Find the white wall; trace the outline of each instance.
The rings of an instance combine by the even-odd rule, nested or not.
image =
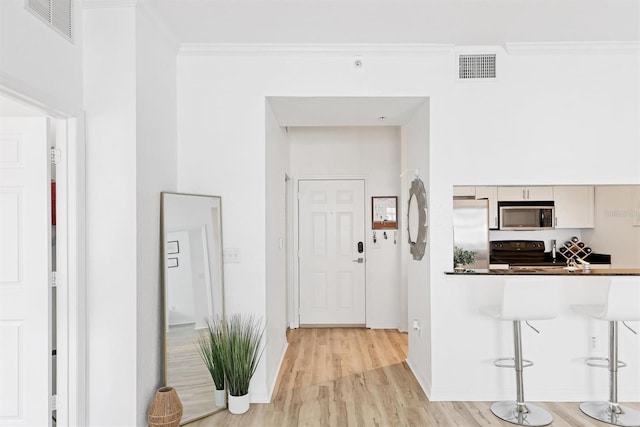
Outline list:
[[[291,140],[291,172],[294,180],[304,178],[356,176],[366,178],[365,211],[366,296],[366,325],[372,328],[398,328],[399,318],[399,257],[402,244],[398,230],[386,230],[387,240],[383,236],[384,230],[375,230],[371,230],[371,196],[399,196],[400,141],[399,128],[395,127],[297,127],[288,129]],[[377,237],[377,244],[372,243],[374,231]],[[394,245],[394,234],[398,235]]]
[[[137,422],[137,236],[136,135],[135,8],[85,10],[85,94],[87,151],[86,155],[87,175],[87,228],[88,251],[87,258],[88,281],[87,300],[88,344],[88,425],[125,425]],[[118,316],[113,316],[117,306]],[[119,411],[112,411],[116,404]],[[107,400],[112,405],[103,405]]]
[[[637,181],[640,171],[637,118],[638,114],[638,79],[633,75],[638,73],[637,53],[623,54],[578,54],[574,52],[551,54],[541,53],[537,55],[499,55],[503,70],[500,80],[492,84],[454,84],[452,96],[447,100],[455,114],[455,122],[466,124],[460,127],[449,121],[448,129],[437,130],[439,108],[432,108],[432,177],[437,177],[437,182],[431,181],[432,224],[437,214],[443,226],[437,229],[432,226],[432,242],[440,245],[431,257],[432,317],[433,387],[428,394],[433,400],[448,399],[454,395],[449,388],[457,374],[452,362],[449,344],[452,338],[444,331],[452,328],[450,323],[454,314],[448,305],[439,303],[452,299],[451,290],[441,273],[451,266],[451,234],[450,215],[451,185],[472,182],[476,184],[503,183],[510,185],[537,183],[543,185],[564,184],[625,183]],[[588,64],[593,67],[590,73],[578,72]],[[436,142],[451,137],[451,144],[441,144]],[[575,397],[568,392],[563,398],[570,400]],[[604,150],[602,140],[608,141]],[[479,137],[482,143],[474,143]]]
[[[513,357],[513,327],[511,321],[500,321],[480,312],[479,306],[500,304],[503,276],[474,276],[452,274],[445,277],[442,284],[436,291],[439,295],[437,310],[448,315],[437,314],[441,320],[448,320],[447,327],[434,331],[434,382],[431,391],[431,400],[493,401],[498,400],[513,400],[516,396],[514,370],[496,368],[492,362],[499,357]],[[524,371],[525,398],[530,401],[545,401],[576,402],[590,400],[603,400],[607,397],[608,377],[606,369],[597,369],[585,365],[585,357],[608,357],[608,322],[591,319],[573,311],[570,306],[576,304],[596,304],[606,296],[609,276],[538,276],[538,280],[550,279],[558,288],[559,314],[555,319],[529,322],[541,332],[536,333],[523,323],[522,336],[523,357],[533,361],[534,365]],[[620,402],[638,401],[640,397],[640,385],[638,381],[640,374],[640,339],[620,324],[619,335],[619,359],[627,362],[629,366],[619,371],[618,390]],[[591,337],[595,337],[596,348],[592,348]]]
[[[409,320],[414,313],[424,319],[421,342],[410,333],[410,362],[429,394],[437,398],[437,390],[457,374],[449,360],[448,343],[455,338],[449,332],[452,313],[443,309],[442,299],[449,298],[443,272],[451,268],[452,234],[452,185],[457,184],[579,184],[635,182],[640,170],[638,115],[638,74],[637,49],[621,46],[608,54],[600,47],[591,54],[587,49],[553,45],[540,47],[536,55],[526,55],[512,46],[510,55],[497,46],[489,49],[498,53],[499,79],[493,82],[455,82],[455,50],[416,48],[415,53],[391,49],[359,51],[357,45],[344,50],[319,47],[265,51],[243,47],[243,52],[200,50],[198,54],[184,52],[178,57],[179,184],[186,189],[201,189],[221,194],[225,202],[225,244],[242,249],[242,264],[225,269],[228,308],[261,313],[265,310],[265,223],[247,219],[265,216],[265,97],[272,96],[429,96],[428,138],[407,138],[408,167],[417,164],[427,187],[430,220],[427,255],[420,265],[409,266],[408,288]],[[352,66],[355,54],[362,60],[362,68]],[[567,164],[581,166],[567,175]]]
[[[252,386],[253,401],[269,401],[276,383],[279,369],[287,347],[286,333],[287,325],[287,217],[286,194],[287,188],[285,177],[290,174],[290,142],[285,129],[279,126],[268,102],[265,102],[265,130],[266,138],[265,181],[266,213],[265,217],[266,237],[265,247],[266,261],[266,299],[265,303],[266,337],[266,348],[264,354],[264,362],[266,366],[266,389],[260,390],[261,386]]]
[[[430,265],[430,258],[432,243],[432,230],[438,226],[438,221],[433,219],[430,195],[431,169],[429,162],[431,157],[430,150],[431,143],[430,134],[430,100],[425,100],[410,122],[403,127],[403,139],[406,146],[406,164],[404,168],[402,197],[405,208],[404,219],[408,212],[409,190],[414,179],[421,179],[427,192],[428,225],[427,232],[427,245],[424,257],[420,260],[414,260],[406,243],[403,247],[403,260],[406,266],[407,287],[406,296],[408,301],[403,301],[402,307],[406,313],[407,325],[409,336],[409,349],[407,357],[407,362],[411,368],[422,387],[426,390],[431,389],[432,355],[432,325]],[[408,242],[408,232],[405,225],[403,242]],[[413,321],[418,321],[420,329],[413,329]]]
[[[143,6],[143,2],[139,2],[136,8],[135,37],[135,61],[136,166],[136,189],[137,305],[136,309],[137,321],[137,363],[136,367],[137,385],[137,425],[145,424],[148,406],[157,388],[163,385],[163,350],[161,289],[160,280],[161,276],[160,207],[160,192],[177,190],[177,117],[176,60],[177,44],[151,16]]]
[[[87,291],[89,379],[88,403],[89,425],[141,425],[146,423],[146,412],[155,390],[162,382],[162,323],[160,289],[160,242],[159,237],[160,191],[176,189],[176,171],[175,52],[140,9],[132,6],[85,9],[85,103],[87,122],[87,193],[88,287]],[[116,306],[119,314],[113,315]]]
[[[23,0],[2,0],[0,4],[0,86],[4,85],[42,103],[50,108],[69,114],[81,111],[83,93],[82,56],[83,36],[82,13],[74,13],[74,42],[70,41],[50,28],[27,10]],[[79,1],[73,0],[77,12],[81,9]]]

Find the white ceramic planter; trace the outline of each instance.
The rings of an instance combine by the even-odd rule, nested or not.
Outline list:
[[[226,407],[226,390],[218,390],[216,389],[214,393],[215,399],[215,403],[217,408],[222,408]]]
[[[235,396],[229,395],[228,400],[228,410],[233,414],[242,414],[248,411],[250,403],[249,394],[241,396]]]

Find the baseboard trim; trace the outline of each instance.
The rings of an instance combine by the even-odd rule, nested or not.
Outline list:
[[[280,355],[279,361],[277,365],[277,369],[274,370],[274,374],[268,382],[267,387],[267,401],[262,403],[269,403],[273,395],[279,374],[281,370],[282,366],[288,347],[288,343],[289,342],[285,341]]]
[[[414,363],[407,357],[406,362],[411,371],[429,400],[432,400],[431,395],[432,397],[432,387],[430,381],[423,377],[423,376],[416,368]]]
[[[364,328],[367,326],[364,324],[301,324],[300,323],[299,328]]]
[[[386,329],[399,330],[398,327],[398,322],[367,322],[367,328],[374,329]]]

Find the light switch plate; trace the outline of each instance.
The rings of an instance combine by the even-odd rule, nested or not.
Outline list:
[[[240,251],[239,248],[225,248],[223,252],[223,262],[226,263],[240,263],[241,261]]]

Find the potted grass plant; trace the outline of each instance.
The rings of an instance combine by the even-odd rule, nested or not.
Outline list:
[[[212,320],[207,322],[207,329],[199,335],[198,344],[199,350],[201,357],[211,376],[215,386],[215,399],[216,407],[221,408],[226,407],[225,377],[223,360],[224,348],[224,323],[220,317],[217,317]]]
[[[464,265],[471,264],[475,262],[475,252],[463,249],[463,248],[454,247],[454,252],[453,256],[454,260],[454,271],[459,272],[464,271]]]
[[[264,332],[264,326],[253,315],[233,314],[223,322],[224,342],[222,356],[227,390],[229,395],[228,400],[228,410],[234,414],[241,414],[246,412],[250,406],[249,389],[250,381],[255,372],[263,350],[261,343]]]

